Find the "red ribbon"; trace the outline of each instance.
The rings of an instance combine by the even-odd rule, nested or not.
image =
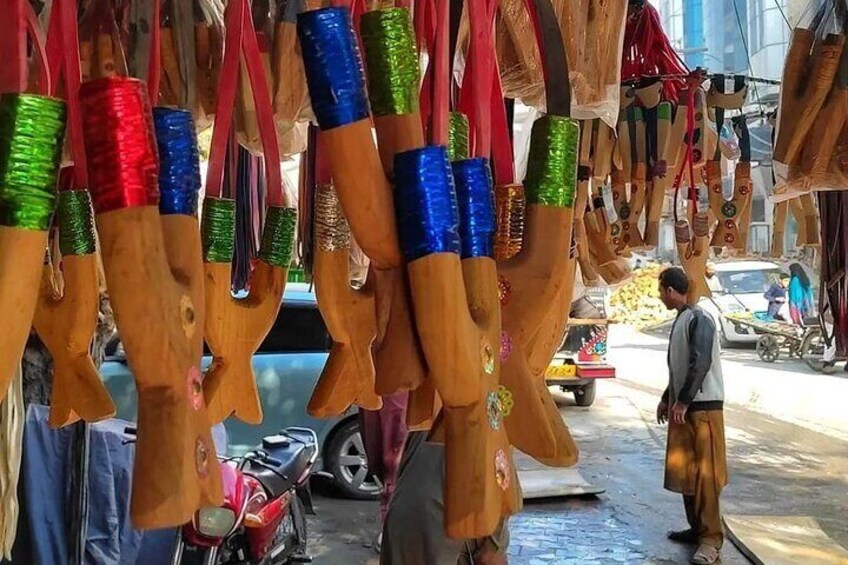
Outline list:
[[[251,15],[246,0],[233,0],[228,4],[225,14],[225,47],[216,105],[216,116],[212,139],[207,177],[206,192],[209,196],[220,197],[223,183],[223,168],[236,98],[240,54],[243,49],[250,84],[256,104],[257,118],[264,153],[268,191],[267,203],[272,206],[283,206],[285,202],[281,179],[279,151],[268,84]]]
[[[25,0],[6,0],[0,24],[0,54],[3,62],[0,66],[0,93],[22,92],[26,90],[28,76],[27,71],[26,43]]]
[[[52,86],[59,85],[60,78],[64,77],[64,92],[68,107],[68,126],[71,154],[75,165],[73,169],[74,180],[72,184],[60,186],[60,190],[66,188],[88,189],[88,179],[86,157],[79,95],[81,78],[81,73],[77,24],[77,9],[76,0],[55,0],[49,24],[46,51]]]

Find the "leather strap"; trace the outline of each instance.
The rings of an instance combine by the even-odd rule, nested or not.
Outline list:
[[[724,108],[718,106],[714,107],[717,139],[715,152],[713,158],[714,161],[719,161],[721,158],[721,131],[723,126],[725,110]],[[723,94],[726,90],[725,85],[725,75],[719,74],[712,79],[715,83],[715,87],[718,92]]]
[[[739,140],[739,145],[741,152],[740,160],[744,162],[751,162],[751,139],[747,123],[747,116],[742,115],[732,118],[733,128]]]
[[[264,154],[268,189],[267,204],[274,206],[285,205],[285,196],[282,190],[282,182],[279,164],[279,152],[268,85],[250,12],[247,8],[247,0],[234,0],[228,4],[225,13],[225,27],[226,31],[224,57],[221,70],[216,107],[216,118],[213,132],[206,188],[207,194],[214,197],[220,197],[223,179],[223,167],[235,104],[240,54],[243,50],[249,80],[256,107],[257,117]]]
[[[547,113],[559,116],[570,117],[571,113],[571,91],[567,58],[559,22],[550,0],[525,0],[525,4],[530,15],[536,31],[536,38],[541,58],[545,80],[545,88]]]

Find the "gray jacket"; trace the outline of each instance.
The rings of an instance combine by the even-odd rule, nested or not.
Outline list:
[[[712,318],[697,306],[691,307],[687,306],[680,310],[671,330],[668,353],[669,384],[663,398],[671,402],[678,401],[688,405],[691,411],[704,410],[723,409],[724,389],[720,357],[720,351],[715,324]]]

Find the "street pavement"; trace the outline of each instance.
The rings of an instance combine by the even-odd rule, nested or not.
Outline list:
[[[558,405],[582,451],[578,468],[586,480],[607,490],[597,497],[527,502],[524,511],[510,520],[510,563],[523,565],[564,564],[661,564],[686,563],[691,549],[667,541],[666,531],[686,527],[680,496],[662,490],[665,429],[654,422],[655,407],[666,370],[662,335],[646,336],[627,331],[613,331],[609,348],[620,378],[598,383],[597,401],[591,408],[576,407],[571,396],[554,390]],[[725,409],[731,485],[725,490],[722,500],[724,513],[812,516],[837,543],[848,548],[848,444],[835,433],[827,435],[741,405],[731,404]],[[316,498],[317,515],[310,520],[310,550],[317,564],[375,564],[379,561],[371,545],[379,529],[378,503],[340,500],[324,489]],[[734,350],[726,354],[725,379],[760,382],[764,371],[752,350]],[[802,384],[810,379],[810,371],[801,363],[779,369]],[[722,553],[724,564],[749,563],[728,540]],[[652,374],[650,383],[640,376]],[[829,378],[843,379],[844,372]]]

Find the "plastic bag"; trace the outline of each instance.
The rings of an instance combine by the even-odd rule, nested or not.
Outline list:
[[[846,51],[846,30],[848,26],[848,15],[837,0],[828,0],[820,6],[810,5],[793,31],[785,62],[780,97],[780,103],[774,152],[774,168],[776,187],[773,197],[775,201],[788,200],[812,190],[848,189],[848,149],[846,125],[848,121],[848,55]]]
[[[619,81],[621,54],[627,10],[627,0],[611,0],[607,2],[552,0],[553,7],[558,16],[565,46],[572,92],[571,116],[580,119],[601,119],[612,126],[616,123],[619,109]],[[533,40],[535,33],[523,0],[503,0],[497,23],[496,39],[498,59],[505,96],[520,99],[523,103],[545,112],[544,81],[537,42]]]

